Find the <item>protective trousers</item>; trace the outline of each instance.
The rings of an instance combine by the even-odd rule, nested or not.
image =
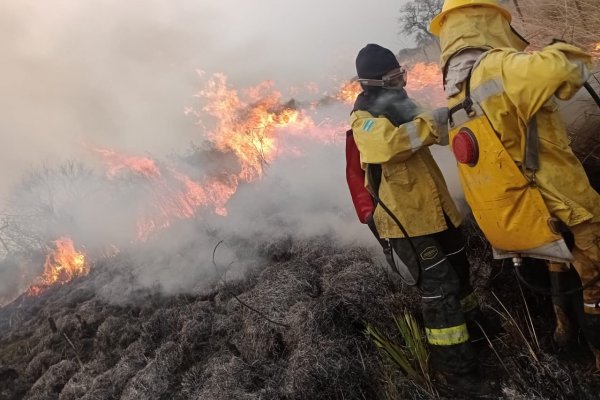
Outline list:
[[[575,246],[573,250],[574,260],[573,265],[577,271],[584,287],[600,273],[600,223],[585,222],[574,226],[573,225],[570,229],[574,236]],[[583,305],[585,314],[596,315],[600,318],[600,281],[583,290]]]
[[[418,284],[422,301],[422,312],[427,339],[430,346],[432,365],[438,371],[459,374],[467,374],[477,369],[477,357],[470,341],[467,325],[467,316],[479,310],[478,304],[469,281],[469,265],[465,254],[463,237],[459,230],[449,224],[450,228],[445,231],[430,235],[390,240],[392,247],[405,265],[418,265],[420,276]]]
[[[575,314],[587,340],[591,346],[596,351],[600,349],[600,283],[596,277],[600,274],[600,223],[585,222],[569,228],[574,238],[574,247],[572,251],[574,258],[573,265],[578,275],[578,279],[567,265],[552,263],[549,266],[553,291],[562,292],[583,286],[583,292],[578,292],[570,296],[552,296],[557,319],[557,328],[555,332],[556,338],[568,323],[568,316]],[[600,365],[600,359],[596,362]],[[595,284],[591,280],[596,280]]]

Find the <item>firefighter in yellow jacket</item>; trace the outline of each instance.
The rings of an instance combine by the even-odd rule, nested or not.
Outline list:
[[[561,42],[551,44],[537,52],[523,53],[528,44],[511,26],[511,14],[494,0],[446,0],[441,13],[432,20],[429,30],[440,39],[444,85],[450,111],[450,140],[457,159],[463,188],[480,226],[492,244],[497,243],[505,250],[527,244],[510,242],[517,235],[530,238],[532,246],[537,246],[536,240],[550,242],[557,231],[551,232],[548,223],[555,219],[568,228],[568,232],[574,239],[572,262],[583,285],[583,304],[580,324],[589,343],[596,356],[596,364],[600,369],[600,282],[594,279],[600,272],[600,196],[592,188],[581,164],[570,149],[565,127],[559,115],[556,99],[566,100],[574,96],[588,78],[592,62],[591,57],[577,47]],[[512,193],[524,195],[510,205],[507,200]],[[501,187],[493,198],[486,189]],[[558,308],[557,316],[559,327],[565,320]],[[528,214],[519,212],[528,208],[534,210]],[[515,184],[508,190],[511,180]]]
[[[351,117],[351,125],[366,176],[366,184],[378,203],[371,221],[382,238],[389,239],[391,245],[417,283],[422,299],[422,312],[434,367],[447,384],[467,393],[477,393],[489,390],[488,384],[478,376],[476,355],[470,342],[469,330],[474,333],[474,319],[483,320],[469,280],[469,265],[465,252],[463,237],[457,228],[461,222],[461,217],[449,193],[442,174],[431,154],[428,145],[447,143],[447,108],[424,113],[408,96],[404,88],[406,81],[405,73],[391,51],[376,44],[370,44],[360,50],[356,59],[357,72],[363,91],[357,97]]]

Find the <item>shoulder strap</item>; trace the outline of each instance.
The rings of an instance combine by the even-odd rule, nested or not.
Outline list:
[[[524,160],[522,165],[524,175],[529,178],[531,184],[536,184],[535,176],[536,172],[539,168],[539,142],[537,120],[535,113],[528,123],[527,126]],[[528,171],[531,174],[527,174]]]
[[[475,117],[475,112],[473,109],[473,102],[471,98],[470,82],[472,73],[472,68],[471,68],[465,81],[465,97],[463,101],[449,109],[448,114],[448,120],[451,127],[455,126],[454,125],[453,116],[458,110],[464,109],[469,117]]]

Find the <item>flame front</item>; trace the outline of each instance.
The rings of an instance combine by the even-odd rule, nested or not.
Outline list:
[[[147,157],[141,157],[127,156],[119,153],[111,149],[101,148],[91,148],[90,150],[101,156],[105,163],[107,168],[107,174],[109,177],[113,177],[123,170],[129,170],[148,177],[156,177],[160,176],[160,172],[154,160]]]
[[[362,90],[360,83],[355,80],[354,80],[343,83],[334,97],[338,100],[348,104],[353,104],[358,96]]]
[[[89,274],[89,266],[86,262],[85,255],[75,249],[73,242],[69,237],[61,237],[53,242],[55,248],[50,251],[46,258],[44,266],[44,271],[37,284],[31,286],[27,291],[29,295],[37,295],[49,286],[56,284],[64,284],[79,276],[83,276]]]
[[[429,107],[438,107],[445,106],[446,102],[443,90],[442,79],[442,75],[439,66],[435,63],[417,63],[407,72],[407,84],[406,88],[410,97],[423,104]]]
[[[294,149],[282,145],[281,129],[285,127],[287,135],[302,134],[313,139],[326,141],[326,135],[332,132],[327,125],[316,126],[313,120],[295,106],[294,102],[282,103],[280,92],[274,90],[272,82],[266,81],[240,94],[228,86],[225,75],[216,74],[208,82],[205,88],[197,95],[207,103],[201,110],[215,119],[215,127],[206,134],[215,151],[234,155],[238,165],[237,172],[219,171],[195,180],[174,165],[160,164],[148,157],[121,154],[112,149],[92,148],[93,153],[99,156],[105,165],[107,176],[112,179],[125,172],[145,178],[151,189],[147,204],[140,205],[137,226],[138,240],[145,241],[155,232],[171,225],[174,220],[192,218],[202,206],[210,208],[218,215],[227,216],[226,204],[242,182],[251,182],[262,177],[265,169],[283,150],[295,155]],[[186,113],[201,114],[188,109]]]
[[[240,169],[236,172],[223,172],[194,179],[173,165],[160,165],[151,158],[121,154],[112,149],[94,148],[93,152],[101,157],[106,166],[108,178],[113,178],[126,171],[145,178],[152,189],[147,204],[141,205],[137,224],[138,240],[145,241],[155,232],[171,225],[174,220],[192,218],[200,208],[209,207],[218,215],[227,216],[226,204],[236,191],[241,182],[251,182],[263,176],[265,168],[284,152],[294,155],[302,153],[288,141],[293,135],[315,141],[328,142],[336,133],[345,132],[345,125],[315,124],[314,120],[298,107],[294,101],[283,103],[281,93],[275,90],[272,81],[265,81],[240,93],[228,85],[224,74],[214,74],[197,96],[205,102],[202,111],[215,119],[215,127],[207,132],[207,138],[217,151],[234,155]],[[440,76],[438,65],[420,63],[410,68],[407,88],[411,96],[428,105],[437,104],[444,97],[439,86]],[[362,89],[354,79],[342,85],[334,97],[350,105]],[[185,112],[197,115],[201,113],[189,109]]]
[[[199,96],[209,101],[203,110],[217,119],[217,127],[209,133],[209,138],[219,150],[233,152],[237,157],[241,166],[241,171],[238,176],[242,180],[249,182],[261,177],[265,166],[274,160],[279,146],[276,129],[286,127],[300,129],[313,126],[312,120],[290,105],[282,104],[280,92],[273,90],[273,82],[267,81],[247,90],[245,94],[246,101],[241,100],[237,91],[228,87],[226,77],[221,74],[216,74],[209,82],[206,89],[200,92]]]
[[[227,203],[241,184],[263,178],[266,167],[283,154],[297,156],[302,154],[302,149],[294,145],[296,138],[317,143],[332,143],[338,136],[343,138],[347,121],[332,122],[325,119],[317,124],[308,112],[317,112],[316,104],[306,104],[304,109],[293,100],[283,103],[281,93],[275,90],[273,82],[266,81],[243,91],[238,91],[228,86],[226,77],[222,74],[215,74],[207,82],[206,87],[197,94],[204,104],[200,112],[189,108],[185,112],[196,116],[207,115],[214,119],[214,127],[206,132],[210,152],[218,158],[226,154],[233,155],[234,166],[227,166],[225,170],[209,171],[194,171],[194,178],[183,171],[189,169],[189,164],[179,168],[177,162],[159,162],[148,156],[128,155],[109,148],[93,147],[87,148],[102,160],[109,179],[137,177],[131,183],[142,189],[135,194],[142,193],[141,204],[133,203],[134,221],[138,241],[146,241],[153,233],[171,226],[174,221],[194,217],[202,207],[222,216],[227,216]],[[64,237],[54,241],[54,247],[47,256],[44,267],[44,272],[37,283],[29,288],[28,294],[36,295],[50,285],[65,283],[90,271],[84,254],[75,250],[72,239]],[[437,103],[438,97],[442,99],[439,70],[435,64],[421,64],[409,68],[408,93],[415,99],[428,105]],[[362,89],[356,79],[342,84],[334,98],[345,104],[352,104]],[[200,125],[207,126],[204,120]]]

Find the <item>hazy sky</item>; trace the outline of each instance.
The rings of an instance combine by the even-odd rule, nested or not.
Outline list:
[[[182,111],[197,101],[193,96],[201,87],[200,69],[209,74],[223,71],[235,87],[251,86],[269,78],[281,90],[315,81],[322,92],[353,76],[356,51],[369,42],[377,42],[396,51],[410,44],[410,40],[399,37],[398,17],[401,1],[386,0],[358,1],[339,0],[290,2],[270,0],[85,0],[0,0],[0,45],[2,49],[0,85],[0,196],[4,195],[8,184],[19,178],[24,170],[63,159],[81,158],[80,141],[115,147],[124,151],[156,153],[173,150],[198,138],[196,122]]]

